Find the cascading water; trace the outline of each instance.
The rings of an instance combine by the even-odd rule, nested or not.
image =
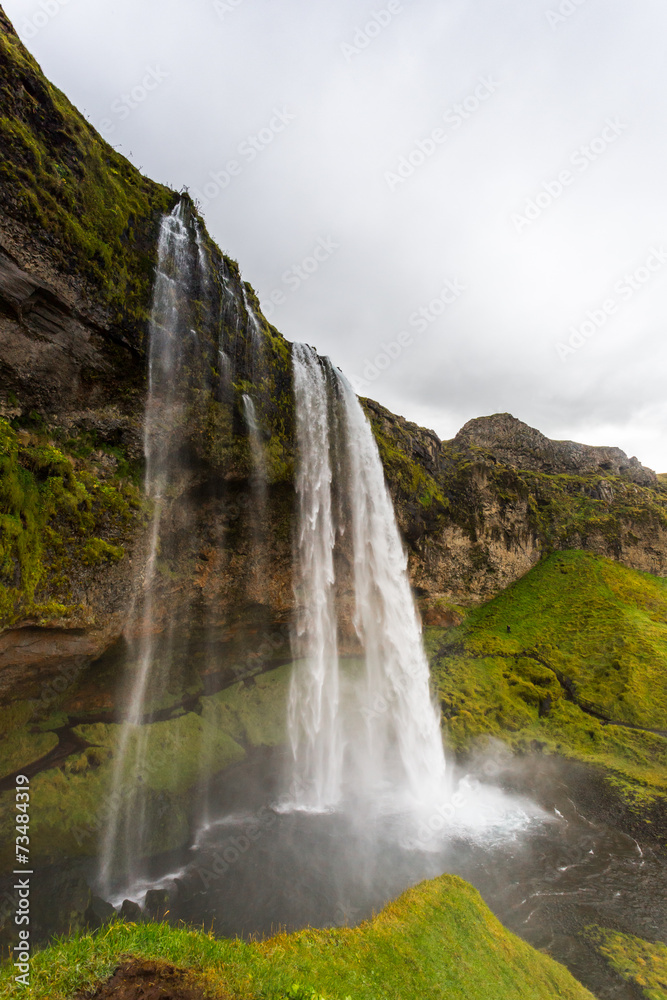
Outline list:
[[[247,368],[251,374],[253,381],[257,379],[262,358],[262,350],[263,342],[261,325],[249,299],[245,283],[242,283],[243,302],[247,316],[246,333],[246,351],[249,352],[246,358]]]
[[[266,464],[262,439],[262,433],[253,399],[245,392],[242,397],[244,409],[244,414],[249,435],[252,464],[252,477],[255,482],[255,491],[258,495],[258,504],[265,506],[266,500]]]
[[[128,705],[115,754],[109,814],[102,842],[100,880],[102,888],[108,893],[111,877],[120,873],[132,878],[134,861],[144,853],[146,828],[146,801],[144,779],[147,766],[147,726],[142,724],[163,663],[168,663],[170,656],[163,642],[157,657],[154,614],[156,574],[165,505],[176,476],[175,455],[178,449],[183,407],[178,388],[178,376],[186,346],[197,335],[187,328],[182,308],[191,282],[190,240],[185,213],[185,204],[181,201],[162,221],[158,246],[158,263],[149,328],[148,390],[144,418],[145,491],[152,507],[147,556],[140,595],[134,602],[130,615],[130,653],[135,665]]]
[[[408,576],[407,560],[400,538],[377,446],[368,420],[349,382],[336,370],[336,376],[343,400],[346,446],[349,468],[349,500],[353,538],[356,629],[365,651],[365,739],[356,766],[372,789],[391,782],[393,792],[402,788],[416,804],[432,803],[442,797],[445,767],[439,716],[430,696],[430,674]],[[394,755],[398,769],[388,770],[388,760]]]
[[[251,503],[250,516],[252,532],[252,546],[253,550],[251,562],[252,591],[259,600],[265,592],[267,576],[266,568],[267,473],[262,431],[253,399],[245,392],[242,397],[244,413],[250,446],[251,468],[250,482],[251,486]]]
[[[296,663],[291,680],[288,704],[288,726],[293,756],[293,777],[290,798],[298,808],[326,809],[337,803],[341,794],[343,747],[340,713],[340,689],[334,585],[335,581],[333,554],[335,534],[332,506],[328,386],[325,371],[315,353],[307,345],[294,344],[293,365],[297,447],[299,462],[297,473],[298,519],[295,565],[296,620],[293,632],[293,647]]]
[[[163,222],[150,328],[150,380],[145,420],[146,491],[154,503],[146,571],[128,632],[135,639],[132,696],[115,755],[114,784],[98,889],[115,902],[127,897],[140,901],[150,886],[170,893],[170,918],[211,922],[230,933],[253,932],[275,924],[334,923],[365,915],[407,886],[445,869],[450,834],[512,836],[532,819],[521,803],[509,807],[502,793],[461,778],[458,797],[450,795],[437,713],[429,692],[429,673],[403,551],[373,432],[350,385],[331,364],[305,345],[293,346],[298,517],[294,540],[294,585],[297,608],[292,633],[293,664],[287,710],[292,756],[291,785],[285,796],[283,750],[264,752],[227,772],[228,743],[218,745],[219,725],[235,702],[243,712],[257,695],[254,678],[237,685],[230,702],[207,684],[228,666],[220,663],[220,615],[214,599],[203,606],[206,616],[192,617],[194,632],[203,628],[206,637],[181,647],[187,657],[195,650],[205,671],[201,713],[185,715],[201,723],[157,765],[161,782],[178,777],[181,755],[189,755],[189,812],[172,843],[188,845],[172,850],[154,832],[168,821],[154,814],[152,757],[164,730],[149,736],[147,731],[178,722],[183,707],[161,683],[178,662],[180,633],[170,643],[170,590],[167,584],[175,534],[188,538],[187,555],[204,553],[208,577],[214,579],[226,532],[202,530],[212,511],[224,510],[225,480],[202,492],[196,463],[188,461],[188,409],[209,392],[221,403],[219,357],[248,383],[251,333],[241,287],[229,285],[223,268],[209,274],[208,288],[215,294],[216,277],[225,301],[215,304],[212,335],[193,346],[190,332],[203,303],[187,308],[188,297],[206,287],[201,241],[180,207]],[[242,400],[249,450],[251,507],[246,524],[256,532],[253,544],[244,529],[236,533],[243,591],[253,606],[264,598],[269,573],[258,573],[252,551],[266,558],[267,489],[265,436],[259,416],[270,412],[256,382]],[[220,423],[240,438],[238,413],[227,409]],[[168,704],[173,715],[163,724],[156,708]],[[197,358],[205,361],[208,383],[196,371]]]
[[[289,696],[288,724],[293,754],[293,786],[289,797],[296,808],[328,809],[340,803],[343,797],[363,797],[402,810],[441,802],[445,794],[445,762],[438,715],[430,696],[428,666],[407,573],[407,565],[372,430],[350,385],[331,364],[304,345],[294,345],[293,364],[298,456],[297,491],[299,504],[296,552],[296,590],[298,610],[294,644],[295,664]],[[334,549],[339,531],[346,533],[348,526],[333,523],[332,454],[341,456],[346,501],[338,506],[350,519],[356,631],[363,648],[363,668],[357,663],[342,671],[339,665],[335,595]]]

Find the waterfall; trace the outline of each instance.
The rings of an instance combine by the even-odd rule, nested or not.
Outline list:
[[[243,297],[243,301],[247,316],[247,333],[249,333],[253,348],[259,350],[261,343],[262,335],[261,326],[252,306],[249,301],[246,288],[245,283],[242,283]]]
[[[294,344],[293,364],[298,462],[296,485],[298,501],[298,522],[295,558],[295,591],[297,610],[293,636],[293,647],[296,663],[291,680],[288,704],[288,726],[294,764],[291,797],[299,808],[325,809],[338,802],[341,792],[343,746],[339,713],[340,691],[334,587],[335,583],[333,555],[335,531],[332,509],[328,384],[325,370],[314,352],[305,345]]]
[[[144,853],[147,818],[143,779],[148,763],[146,759],[147,726],[141,724],[150,711],[150,700],[155,688],[163,681],[170,657],[163,644],[158,657],[156,648],[155,591],[161,528],[169,492],[173,489],[178,471],[174,456],[182,435],[183,407],[178,376],[182,367],[186,346],[194,333],[188,327],[183,305],[187,298],[191,277],[190,240],[183,202],[179,202],[171,213],[162,219],[158,245],[158,261],[149,326],[148,390],[144,418],[145,491],[152,508],[147,554],[140,594],[135,599],[130,612],[130,652],[134,667],[128,703],[115,754],[108,822],[102,839],[100,878],[102,887],[108,892],[111,878],[120,872],[132,875],[134,861]]]
[[[266,593],[267,575],[266,531],[267,511],[267,472],[262,430],[258,418],[254,402],[250,396],[244,393],[242,399],[250,446],[251,468],[250,482],[252,503],[250,509],[253,549],[250,568],[251,588],[258,603],[266,603],[262,599]]]
[[[340,373],[336,373],[343,397],[347,460],[349,464],[349,502],[353,537],[356,628],[365,651],[365,740],[356,764],[372,789],[391,781],[393,790],[403,790],[415,803],[431,803],[442,796],[445,768],[439,714],[431,700],[429,667],[422,641],[421,630],[410,587],[406,555],[402,545],[375,438],[369,422],[351,386]]]
[[[244,409],[244,414],[249,435],[253,472],[253,479],[258,480],[256,488],[262,495],[265,504],[266,480],[266,465],[262,437],[262,431],[258,419],[254,402],[248,394],[244,393],[242,397]]]
[[[200,275],[204,292],[208,293],[211,286],[211,276],[208,258],[204,243],[204,238],[203,229],[199,219],[195,218],[194,222],[195,232],[195,238],[197,250]]]
[[[304,345],[294,345],[293,370],[298,452],[297,490],[296,575],[297,618],[294,641],[295,663],[289,697],[288,722],[293,758],[291,802],[295,808],[325,809],[339,805],[344,798],[365,798],[399,809],[418,807],[442,800],[445,790],[445,763],[438,714],[430,695],[429,670],[408,577],[407,564],[372,429],[351,386],[336,369]],[[355,627],[363,650],[362,663],[338,664],[335,549],[342,538],[350,549],[355,597]],[[344,499],[336,505],[332,489],[332,466],[343,481],[336,484]],[[335,524],[334,511],[348,523]]]

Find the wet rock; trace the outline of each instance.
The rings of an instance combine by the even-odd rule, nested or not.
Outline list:
[[[171,899],[171,893],[165,889],[149,889],[146,895],[144,906],[144,912],[147,917],[155,921],[162,921],[169,911]]]
[[[98,896],[92,895],[91,901],[86,914],[87,925],[93,929],[100,927],[111,920],[116,916],[116,910],[109,902]]]
[[[552,696],[548,693],[544,698],[540,700],[538,708],[538,713],[540,718],[548,716],[550,712],[552,704]]]
[[[121,919],[130,922],[137,922],[142,920],[143,916],[143,912],[140,906],[134,901],[127,899],[125,899],[122,904],[119,915]]]
[[[92,900],[92,892],[85,878],[67,866],[44,871],[39,877],[39,890],[34,893],[33,911],[32,915],[34,936],[38,940],[45,940],[52,936],[72,933],[88,926],[88,913]]]

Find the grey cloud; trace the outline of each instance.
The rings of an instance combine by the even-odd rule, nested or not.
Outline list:
[[[332,236],[341,247],[271,315],[289,339],[307,339],[353,376],[450,277],[467,282],[467,293],[404,353],[367,392],[414,420],[428,417],[442,435],[452,434],[471,416],[506,408],[546,432],[583,438],[605,435],[653,466],[667,468],[662,440],[664,348],[667,267],[563,365],[554,345],[604,300],[620,274],[641,264],[650,247],[665,241],[664,182],[666,89],[663,50],[667,10],[656,0],[632,7],[620,0],[587,0],[555,27],[546,19],[561,0],[448,0],[402,0],[401,9],[351,57],[342,51],[387,3],[240,0],[220,17],[213,3],[115,0],[71,1],[27,43],[54,82],[99,125],[119,95],[139,82],[148,67],[160,64],[169,77],[123,120],[114,114],[112,140],[149,174],[176,187],[200,188],[232,158],[245,138],[266,127],[276,107],[288,107],[296,116],[205,208],[206,224],[265,300],[320,237]],[[384,176],[439,129],[447,136],[393,191]],[[628,128],[582,170],[571,161],[616,115]],[[496,78],[498,90],[456,126],[446,112],[471,97],[480,78]],[[5,9],[19,29],[38,7],[37,1],[5,0]],[[545,208],[519,233],[511,218],[540,194]],[[558,173],[569,168],[574,180],[548,202]]]

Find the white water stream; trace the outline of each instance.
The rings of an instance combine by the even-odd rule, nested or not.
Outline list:
[[[296,807],[320,810],[336,805],[341,796],[344,746],[341,728],[339,667],[334,587],[335,581],[333,555],[335,536],[332,501],[329,420],[329,395],[326,374],[316,354],[307,345],[295,344],[293,350],[293,366],[298,464],[296,483],[298,502],[298,523],[295,550],[295,591],[297,611],[293,637],[293,650],[297,663],[291,679],[288,706],[288,726],[294,765],[290,794]]]
[[[108,818],[101,842],[100,884],[106,888],[121,866],[129,876],[144,850],[147,821],[144,777],[150,763],[147,759],[148,726],[142,724],[156,673],[156,650],[154,612],[155,583],[160,544],[160,532],[166,503],[175,472],[174,457],[174,436],[178,433],[182,405],[178,395],[177,378],[185,340],[194,333],[184,328],[183,311],[190,281],[190,239],[186,223],[184,202],[179,202],[170,214],[163,218],[159,236],[157,269],[149,327],[148,391],[144,417],[145,494],[152,505],[147,557],[140,589],[129,614],[131,659],[136,664],[131,681],[129,701],[115,752]]]
[[[296,663],[290,687],[288,722],[293,761],[290,797],[292,807],[320,811],[337,807],[343,799],[373,800],[392,811],[423,810],[446,798],[445,763],[438,713],[430,695],[428,664],[422,643],[420,626],[409,583],[407,565],[375,440],[369,423],[353,390],[336,369],[305,345],[296,344],[292,352],[297,432],[298,469],[297,473],[298,523],[295,546],[297,617],[293,646]],[[362,661],[341,665],[338,654],[335,561],[337,536],[351,532],[352,572],[355,595],[355,626],[363,651]],[[332,468],[340,467],[343,482],[336,484],[345,501],[334,504]],[[349,524],[335,524],[334,510],[349,512]],[[340,463],[332,462],[332,453],[342,458]]]

